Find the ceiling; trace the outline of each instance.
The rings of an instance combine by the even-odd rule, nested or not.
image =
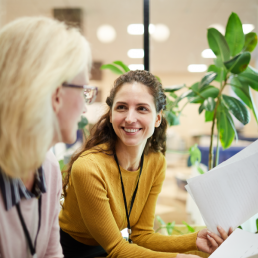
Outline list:
[[[182,73],[187,72],[187,66],[192,63],[201,64],[210,64],[213,60],[201,58],[201,53],[208,45],[206,37],[207,29],[211,24],[218,23],[225,26],[228,18],[231,12],[236,12],[240,17],[243,23],[252,23],[256,27],[254,31],[258,32],[258,0],[163,0],[150,0],[150,22],[154,24],[161,23],[166,24],[170,30],[170,36],[168,40],[164,42],[157,42],[152,39],[150,41],[150,71],[172,73]],[[143,59],[132,59],[127,56],[127,51],[132,48],[143,48],[143,35],[129,35],[127,32],[127,26],[132,23],[143,23],[143,0],[43,0],[0,0],[1,7],[0,17],[2,25],[20,16],[43,15],[52,17],[52,9],[58,7],[78,7],[83,9],[83,32],[92,45],[93,60],[107,63],[117,60],[123,60],[126,64],[139,63],[143,63]],[[103,24],[111,24],[116,30],[117,36],[114,42],[106,44],[99,41],[96,35],[97,28]],[[254,51],[253,56],[254,61],[258,56],[258,51]]]

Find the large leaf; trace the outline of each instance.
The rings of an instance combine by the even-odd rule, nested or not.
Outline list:
[[[198,93],[202,96],[195,94],[195,96],[192,95],[188,97],[189,101],[192,103],[203,103],[205,99],[209,98],[210,97],[215,98],[217,97],[219,93],[219,89],[213,86],[206,86],[206,87]]]
[[[251,73],[246,72],[246,73],[239,74],[238,77],[240,81],[245,83],[245,82],[255,90],[258,91],[258,75]]]
[[[213,72],[208,72],[210,73],[206,73],[206,74],[202,79],[200,83],[198,89],[199,87],[199,91],[200,90],[211,83],[217,76],[217,73]]]
[[[228,109],[241,123],[245,125],[250,122],[250,114],[246,107],[242,102],[237,99],[233,97],[229,96],[223,94],[223,99]]]
[[[230,85],[231,85],[233,90],[238,97],[251,109],[258,124],[258,112],[255,105],[254,100],[253,100],[250,88],[247,83],[244,83],[239,81],[238,77],[232,77],[230,81]]]
[[[125,72],[129,72],[130,70],[128,66],[126,65],[121,61],[114,61],[113,63],[120,66],[121,67],[122,67]]]
[[[170,111],[165,111],[165,115],[167,122],[168,120],[169,126],[173,126],[181,124],[180,123],[179,118],[174,112]]]
[[[245,37],[243,32],[242,23],[237,14],[233,12],[230,16],[228,20],[228,22],[226,28],[225,38],[227,42],[230,49],[231,56],[234,56],[241,52],[243,48],[245,41]]]
[[[164,91],[167,92],[173,92],[181,89],[185,87],[187,85],[183,84],[181,85],[175,85],[167,87],[164,88]]]
[[[233,127],[232,126],[230,121],[229,120],[226,112],[220,112],[219,117],[220,117],[220,121],[219,125],[220,129],[219,131],[220,139],[221,144],[224,149],[229,148],[232,143],[234,139],[235,135],[235,132]]]
[[[217,65],[220,65],[218,66],[223,67],[223,62],[228,61],[230,58],[230,50],[228,45],[224,37],[219,31],[214,28],[210,28],[209,27],[207,36],[208,40],[209,46],[217,57]],[[218,61],[218,60],[220,60],[219,64]]]
[[[214,115],[214,111],[207,111],[206,109],[205,114],[205,122],[209,122],[213,120]]]
[[[215,107],[215,102],[214,98],[210,97],[208,97],[203,103],[204,109],[208,111],[213,111]]]
[[[210,65],[208,68],[208,72],[213,72],[217,73],[217,75],[215,79],[213,80],[220,82],[225,80],[226,78],[226,72],[225,68],[221,67],[217,67],[216,65]]]
[[[236,56],[232,59],[226,62],[224,62],[225,67],[230,71],[235,74],[238,74],[246,70],[251,59],[251,54],[249,52],[245,52]]]
[[[226,114],[229,121],[234,131],[235,135],[236,141],[238,141],[238,134],[236,129],[235,126],[233,119],[231,115],[227,110],[226,113]]]
[[[249,64],[248,66],[244,72],[242,74],[248,73],[252,73],[253,74],[258,75],[258,70],[257,70],[251,66]]]
[[[255,48],[257,44],[257,34],[255,32],[251,32],[245,35],[245,42],[244,46],[243,51],[247,51],[252,52]]]
[[[183,99],[186,97],[190,96],[191,94],[192,96],[193,91],[191,90],[189,90],[185,92],[176,99],[173,104],[175,106]]]
[[[108,69],[110,70],[114,73],[120,75],[125,73],[119,69],[119,68],[112,64],[105,64],[107,65],[103,65],[99,68],[102,70],[104,69]]]

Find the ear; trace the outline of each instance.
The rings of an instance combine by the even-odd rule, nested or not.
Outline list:
[[[60,87],[62,86],[58,87],[52,95],[52,106],[55,113],[58,114],[62,105],[62,101],[61,94],[62,87]]]
[[[161,123],[162,119],[162,110],[157,114],[155,123],[155,127],[159,127]]]

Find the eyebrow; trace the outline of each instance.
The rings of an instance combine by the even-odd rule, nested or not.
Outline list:
[[[121,102],[119,101],[115,103],[117,104],[115,105],[122,104],[128,105],[129,104],[125,102]],[[143,105],[151,107],[150,106],[150,105],[146,103],[138,103],[137,106]]]

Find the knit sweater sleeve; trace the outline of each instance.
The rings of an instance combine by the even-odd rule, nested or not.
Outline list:
[[[145,206],[139,219],[132,229],[132,240],[140,246],[156,251],[165,252],[176,252],[181,253],[194,250],[198,250],[196,244],[197,233],[195,233],[179,236],[165,236],[154,232],[153,228],[154,224],[155,213],[155,209],[158,195],[161,191],[162,185],[165,178],[166,165],[166,161],[164,155],[160,155],[157,167],[156,177],[155,178]]]
[[[122,237],[111,210],[108,197],[107,196],[107,188],[106,183],[101,175],[97,160],[94,160],[93,154],[87,157],[87,163],[85,160],[78,160],[74,163],[71,174],[72,178],[72,184],[74,188],[81,215],[85,225],[94,239],[107,251],[109,258],[120,257],[126,258],[145,257],[153,258],[177,257],[176,253],[170,253],[156,252],[134,244],[130,244],[125,240]]]

